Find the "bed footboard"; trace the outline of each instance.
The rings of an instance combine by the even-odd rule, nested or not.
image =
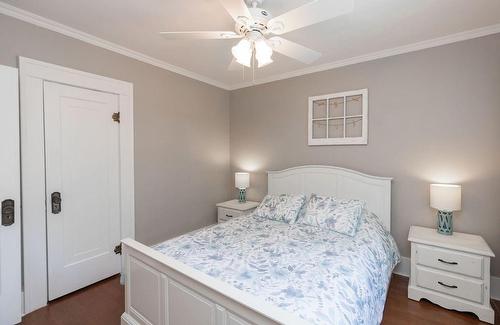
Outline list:
[[[219,280],[215,279],[132,239],[126,239],[121,242],[125,266],[125,311],[121,318],[121,325],[151,324],[156,325],[210,325],[287,324],[299,324],[304,322],[273,306],[263,304],[253,296],[239,290]]]

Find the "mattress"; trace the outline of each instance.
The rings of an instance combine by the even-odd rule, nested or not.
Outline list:
[[[154,246],[156,250],[202,272],[255,296],[264,303],[273,305],[303,319],[304,323],[317,324],[377,324],[381,321],[391,274],[394,267],[399,261],[400,255],[394,240],[374,214],[365,212],[356,236],[351,237],[328,230],[301,224],[288,224],[248,215],[177,237]]]

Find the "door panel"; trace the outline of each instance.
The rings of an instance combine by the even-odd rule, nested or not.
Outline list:
[[[112,114],[118,111],[118,96],[100,92],[48,82],[44,82],[45,135],[46,159],[47,227],[49,294],[49,301],[120,272],[120,256],[113,252],[114,248],[120,241],[119,137],[119,124],[113,121]],[[53,196],[56,192],[60,193],[60,212],[52,207]]]
[[[10,202],[14,202],[14,220],[0,216],[0,325],[9,325],[19,323],[21,319],[21,272],[20,195],[19,114],[18,91],[18,69],[0,66],[0,140],[0,151],[1,155],[0,164],[0,202],[5,202],[4,207]]]

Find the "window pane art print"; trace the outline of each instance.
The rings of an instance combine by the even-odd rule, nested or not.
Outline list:
[[[308,132],[308,145],[354,145],[367,144],[368,126],[368,89],[357,90],[311,97],[309,97]]]
[[[313,104],[314,108],[313,109],[313,118],[315,119],[319,119],[326,118],[327,116],[327,100],[315,100]]]

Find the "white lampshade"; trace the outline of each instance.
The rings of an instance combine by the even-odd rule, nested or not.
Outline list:
[[[456,211],[461,210],[461,185],[443,184],[430,184],[430,206],[438,210],[445,211]]]
[[[253,52],[252,44],[248,39],[244,38],[238,43],[238,44],[232,47],[232,53],[237,62],[245,66],[250,67],[251,65],[251,60]]]
[[[268,45],[266,40],[264,39],[260,39],[256,41],[255,40],[255,44],[256,58],[258,62],[258,66],[259,68],[269,64],[273,62],[272,57],[273,52],[272,48]]]
[[[249,187],[249,173],[245,172],[239,172],[235,173],[235,187],[241,189],[245,189]]]

